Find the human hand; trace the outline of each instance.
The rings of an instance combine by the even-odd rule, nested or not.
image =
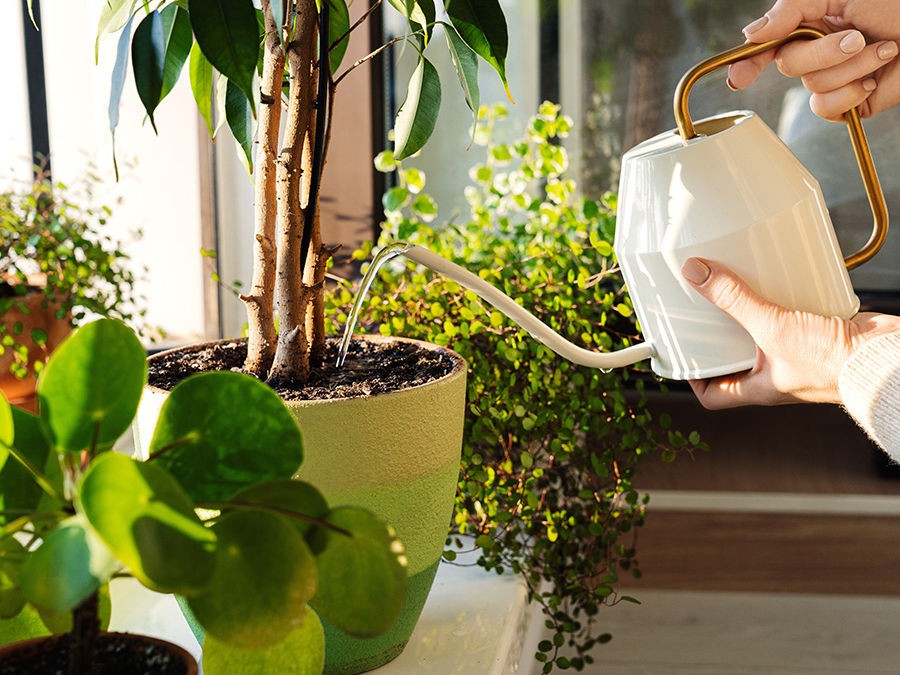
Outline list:
[[[699,293],[733,318],[751,335],[757,345],[757,361],[751,370],[706,380],[693,380],[690,384],[701,403],[706,409],[720,409],[752,404],[771,405],[800,402],[839,403],[838,376],[852,353],[868,340],[887,333],[900,332],[900,317],[873,313],[861,313],[847,320],[788,309],[765,300],[729,269],[708,260],[689,258],[684,265],[681,273]]]
[[[743,29],[748,42],[760,43],[785,37],[800,25],[813,27],[828,33],[824,38],[809,40],[794,40],[778,48],[733,64],[729,69],[728,84],[734,90],[742,89],[752,84],[765,67],[774,60],[780,72],[789,77],[801,77],[804,85],[812,94],[810,105],[814,113],[828,120],[840,121],[846,111],[857,106],[862,117],[869,117],[900,103],[900,61],[896,58],[900,41],[900,0],[778,0],[766,14]]]

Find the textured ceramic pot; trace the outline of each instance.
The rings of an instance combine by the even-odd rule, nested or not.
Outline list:
[[[310,482],[323,492],[331,506],[350,504],[370,509],[394,527],[407,549],[409,580],[408,595],[404,609],[394,626],[385,635],[368,639],[351,638],[326,622],[326,673],[340,675],[365,672],[386,663],[401,653],[419,618],[439,565],[449,528],[458,477],[465,407],[466,367],[463,358],[445,348],[418,341],[404,340],[417,343],[422,349],[439,350],[451,355],[456,365],[450,374],[426,384],[386,394],[317,401],[285,402],[300,425],[306,456],[297,478]],[[149,386],[140,405],[135,447],[140,448],[141,438],[149,439],[166,392]],[[373,336],[364,339],[380,341],[398,339]]]

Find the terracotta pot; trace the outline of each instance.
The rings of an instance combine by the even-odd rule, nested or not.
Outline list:
[[[409,561],[409,592],[401,617],[385,635],[369,639],[352,638],[326,623],[326,674],[347,674],[365,672],[386,663],[401,653],[417,622],[440,562],[452,515],[458,477],[465,407],[466,381],[466,362],[452,350],[415,340],[370,336],[363,338],[376,341],[395,340],[417,343],[422,349],[440,350],[451,355],[457,364],[451,373],[427,384],[390,393],[341,399],[285,402],[300,425],[306,456],[297,477],[309,482],[323,492],[331,506],[350,504],[370,509],[394,527],[406,547]],[[136,433],[136,450],[140,454],[140,438],[150,439],[159,410],[167,392],[150,386],[142,398]]]
[[[152,637],[120,633],[101,633],[98,639],[97,653],[99,658],[94,672],[111,673],[139,672],[145,675],[198,675],[198,663],[190,653],[178,645]],[[28,640],[0,647],[0,675],[65,672],[67,666],[68,650],[66,635],[55,635]]]
[[[45,361],[54,350],[72,330],[69,318],[58,319],[55,314],[59,306],[45,302],[45,296],[41,290],[35,290],[22,295],[20,300],[0,317],[0,322],[7,327],[7,331],[11,331],[13,326],[21,321],[22,329],[18,339],[24,341],[30,347],[29,370],[36,360]],[[14,354],[8,347],[0,357],[0,387],[9,402],[34,412],[36,408],[35,395],[36,377],[31,373],[23,379],[18,378],[9,371],[14,361]],[[42,329],[47,334],[47,343],[41,347],[31,342],[31,332],[35,329]],[[27,313],[20,310],[20,303],[24,303]]]

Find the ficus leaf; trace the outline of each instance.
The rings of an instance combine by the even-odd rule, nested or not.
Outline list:
[[[105,0],[101,7],[100,15],[98,23],[97,34],[95,40],[95,63],[99,61],[99,44],[101,39],[107,34],[117,32],[131,20],[134,8],[139,0]]]
[[[160,101],[163,87],[165,62],[165,39],[161,17],[159,11],[153,11],[142,20],[135,31],[132,43],[132,60],[135,83],[140,99],[156,132],[156,127],[153,114]]]
[[[194,42],[191,48],[189,58],[189,70],[192,93],[200,113],[207,127],[210,137],[214,136],[213,117],[213,70],[212,65],[206,58],[198,44]]]
[[[461,37],[472,50],[481,57],[497,71],[511,100],[506,74],[505,65],[508,47],[508,33],[505,19],[499,0],[445,0],[445,7],[452,23]]]
[[[133,14],[131,14],[120,35],[117,45],[116,59],[112,70],[110,94],[108,109],[109,127],[112,137],[112,147],[113,163],[117,180],[118,178],[118,170],[115,146],[115,131],[119,122],[120,104],[125,82],[127,78],[127,68],[130,42],[131,38]]]
[[[407,96],[398,113],[395,123],[395,139],[394,156],[398,161],[408,157],[421,149],[433,133],[441,103],[441,88],[438,72],[429,60],[421,56],[409,82]]]
[[[225,114],[228,125],[241,152],[241,158],[248,173],[252,173],[253,161],[254,119],[251,104],[242,90],[232,81],[228,79],[225,100]]]
[[[329,61],[332,73],[336,72],[342,61],[349,45],[349,36],[350,20],[346,0],[328,0],[329,11],[329,41],[331,45],[329,56]],[[336,43],[342,36],[345,38]]]
[[[433,0],[390,0],[391,5],[407,18],[411,29],[414,31],[421,31],[423,35],[423,42],[426,46],[432,35],[436,15]]]
[[[451,58],[468,106],[473,113],[473,138],[474,136],[474,124],[480,103],[480,94],[478,82],[478,64],[477,55],[464,41],[453,26],[444,23],[445,33]]]
[[[0,471],[3,468],[7,459],[9,452],[8,448],[12,445],[15,434],[13,423],[13,417],[12,408],[2,391],[0,391]]]
[[[165,48],[164,67],[164,74],[160,100],[164,99],[169,92],[173,89],[179,78],[184,64],[187,59],[193,43],[193,38],[188,12],[176,4],[172,4],[163,8],[160,12],[162,22]]]
[[[250,101],[254,100],[253,82],[258,58],[260,37],[256,14],[252,0],[189,0],[189,9],[191,24],[195,38],[206,57],[218,71],[236,84]]]

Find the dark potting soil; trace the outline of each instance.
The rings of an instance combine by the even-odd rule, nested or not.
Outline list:
[[[142,639],[138,636],[111,635],[100,635],[92,675],[183,675],[187,672],[184,662],[164,645]],[[6,655],[0,662],[0,675],[66,675],[68,667],[68,651],[67,636],[59,636],[21,649],[10,655]]]
[[[453,371],[456,361],[449,351],[438,348],[428,349],[411,342],[353,340],[343,367],[335,367],[339,343],[338,338],[329,338],[326,347],[326,356],[322,365],[314,369],[308,382],[289,386],[275,386],[275,391],[285,400],[323,400],[374,395],[421,385],[441,378]],[[190,375],[202,372],[233,370],[240,371],[246,355],[246,340],[225,341],[158,354],[151,358],[149,365],[149,384],[167,391]]]

